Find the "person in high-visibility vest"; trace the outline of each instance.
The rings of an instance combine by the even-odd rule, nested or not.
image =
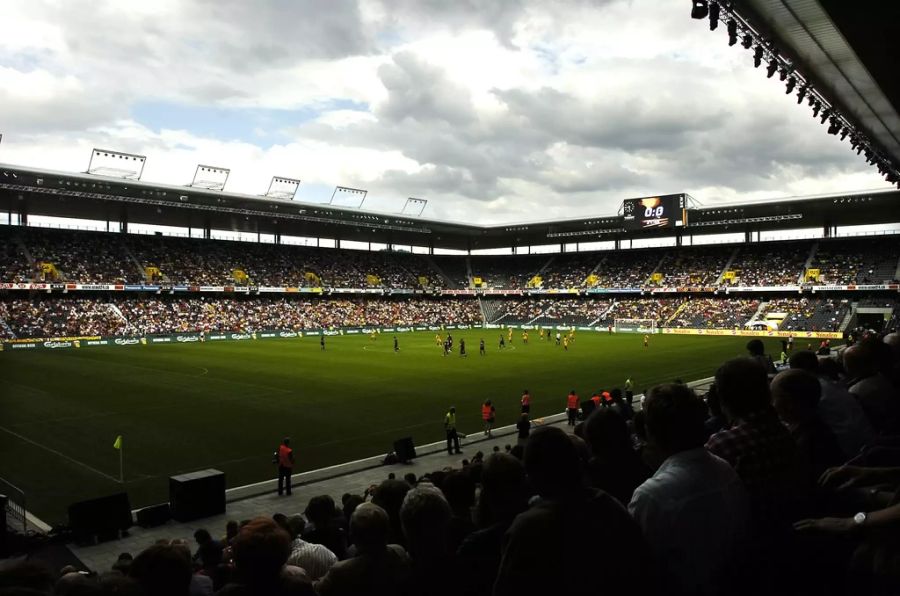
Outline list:
[[[521,413],[530,413],[531,397],[528,389],[525,389],[522,394],[520,404],[521,402]]]
[[[285,492],[289,497],[292,493],[292,472],[294,461],[293,449],[290,446],[290,438],[286,437],[278,449],[277,455],[278,471],[278,485],[277,492],[279,496]]]
[[[453,454],[455,449],[455,454],[460,454],[459,438],[456,427],[456,408],[451,406],[445,416],[444,425],[447,443],[447,450],[449,455]]]
[[[567,396],[567,406],[568,426],[575,426],[577,421],[577,415],[579,403],[577,394],[573,388]]]
[[[492,430],[495,419],[495,408],[490,400],[486,400],[482,406],[482,417],[484,424],[484,435],[491,437],[492,435]]]

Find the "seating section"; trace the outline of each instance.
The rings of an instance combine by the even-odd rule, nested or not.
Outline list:
[[[251,332],[265,329],[296,330],[373,325],[387,326],[402,325],[476,324],[483,322],[477,301],[470,299],[414,299],[402,300],[353,298],[345,300],[333,299],[253,298],[213,298],[117,297],[111,300],[96,298],[73,297],[57,298],[49,297],[34,300],[14,299],[0,302],[0,330],[7,329],[7,336],[19,338],[88,335],[138,335],[186,332]]]
[[[895,238],[868,238],[855,240],[824,241],[820,243],[810,267],[820,269],[820,275],[816,285],[858,285],[897,282],[897,270],[900,263],[900,242]]]
[[[826,298],[819,299],[801,298],[779,298],[768,302],[762,314],[771,313],[782,313],[786,315],[779,326],[780,330],[794,331],[798,330],[821,331],[837,331],[850,309],[850,300]]]
[[[683,303],[680,309],[666,322],[664,326],[673,327],[707,329],[730,329],[743,328],[759,309],[760,301],[756,299],[737,299],[693,298]]]
[[[741,286],[769,286],[796,285],[812,247],[812,243],[778,243],[772,245],[766,244],[742,247],[729,268],[737,273],[732,285]]]
[[[800,283],[814,242],[771,242],[759,244],[643,249],[548,255],[470,256],[431,256],[395,251],[362,251],[191,238],[0,226],[0,282],[61,281],[89,284],[141,283],[148,281],[178,285],[253,285],[257,286],[407,289],[468,289],[475,277],[483,279],[483,289],[509,290],[585,288],[706,287],[715,285],[730,259],[736,276],[726,284],[738,286],[780,286]],[[900,240],[896,237],[821,240],[809,267],[821,269],[818,285],[879,284],[896,280],[900,254]],[[530,283],[539,273],[541,285]]]

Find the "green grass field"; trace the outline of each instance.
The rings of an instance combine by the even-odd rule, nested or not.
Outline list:
[[[649,349],[642,348],[641,336],[579,333],[569,351],[532,337],[529,345],[523,345],[517,332],[513,345],[502,352],[497,349],[498,332],[471,330],[455,335],[466,338],[469,357],[443,357],[432,333],[400,334],[400,352],[394,354],[390,335],[331,337],[323,353],[316,338],[13,352],[0,352],[0,476],[26,490],[29,509],[49,523],[63,521],[70,502],[118,491],[118,452],[111,447],[117,434],[125,435],[127,489],[134,508],[167,500],[168,475],[211,467],[223,470],[231,487],[274,477],[271,454],[283,436],[291,435],[300,471],[388,452],[394,439],[411,434],[417,444],[441,440],[444,411],[456,404],[461,432],[476,432],[480,427],[480,402],[490,397],[497,407],[498,426],[515,422],[521,389],[528,387],[533,395],[533,418],[563,411],[567,391],[573,387],[585,398],[595,389],[621,385],[629,374],[639,390],[677,377],[688,381],[709,376],[723,360],[742,354],[746,338],[653,335]],[[482,335],[488,342],[488,355],[480,358],[476,344]],[[779,353],[778,340],[767,340],[769,353]]]

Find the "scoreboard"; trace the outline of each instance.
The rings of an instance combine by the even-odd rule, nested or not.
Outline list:
[[[687,194],[675,194],[624,200],[623,213],[624,229],[629,230],[665,229],[687,226]]]

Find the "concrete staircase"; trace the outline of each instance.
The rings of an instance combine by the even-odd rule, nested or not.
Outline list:
[[[718,286],[722,283],[724,275],[726,271],[730,270],[739,253],[740,247],[736,247],[732,252],[727,262],[720,273],[716,280],[715,285]]]
[[[814,242],[809,254],[804,264],[802,271],[799,273],[797,283],[800,284],[804,283],[806,271],[811,267],[813,262],[819,246],[819,242]]]
[[[432,270],[436,273],[443,279],[447,288],[450,288],[454,287],[454,283],[446,274],[442,269],[434,260],[430,255],[422,255]]]
[[[759,306],[757,310],[751,318],[745,323],[745,327],[751,327],[755,322],[759,321],[761,316],[765,310],[768,304],[768,301],[762,301]]]

